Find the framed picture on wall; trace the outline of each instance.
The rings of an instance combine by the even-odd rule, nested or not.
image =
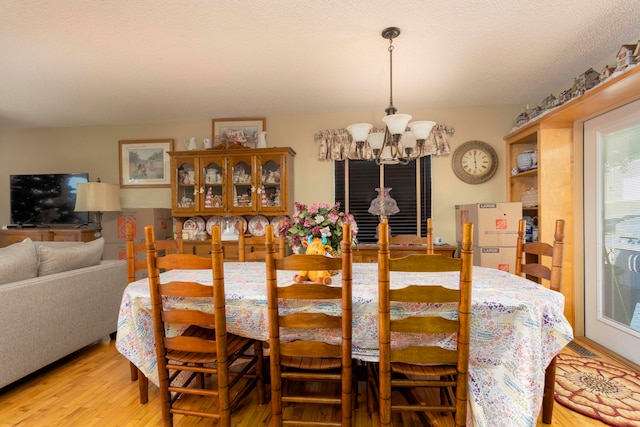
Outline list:
[[[259,133],[266,130],[266,118],[227,118],[225,119],[212,119],[212,133],[214,140],[214,145],[226,144],[228,143],[240,145],[247,147],[255,148],[257,144],[257,137]]]
[[[171,183],[170,166],[170,159],[168,153],[174,149],[174,139],[152,139],[150,140],[123,140],[119,141],[119,153],[120,187],[125,188],[166,187],[170,187]]]

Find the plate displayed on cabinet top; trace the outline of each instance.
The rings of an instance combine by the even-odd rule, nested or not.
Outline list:
[[[198,232],[201,232],[206,230],[206,223],[204,219],[199,216],[195,216],[188,219],[192,221],[196,224],[196,228]]]
[[[276,237],[280,237],[279,228],[280,221],[283,220],[287,219],[289,217],[283,216],[277,216],[271,219],[271,223],[274,227],[274,236]]]
[[[252,218],[251,219],[248,224],[248,228],[250,233],[254,236],[264,236],[266,232],[265,227],[269,224],[269,220],[265,217],[261,215],[257,215]]]
[[[183,227],[181,227],[185,230],[197,230],[197,225],[193,220],[189,219],[183,223]]]
[[[223,231],[222,229],[224,226],[224,220],[222,217],[214,216],[208,219],[206,223],[206,230],[209,235],[213,234],[212,233],[212,227],[215,225],[220,225],[221,229],[221,233]]]
[[[245,233],[247,229],[247,222],[244,218],[240,216],[235,216],[237,217],[231,217],[229,220],[233,227],[235,229],[239,232]]]

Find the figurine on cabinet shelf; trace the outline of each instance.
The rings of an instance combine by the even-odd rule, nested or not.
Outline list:
[[[557,104],[557,98],[552,94],[550,94],[550,95],[543,99],[542,104],[541,102],[541,107],[543,110],[547,110],[552,108],[556,106]]]
[[[604,82],[607,79],[615,72],[616,68],[606,65],[600,73],[599,78],[600,82]]]
[[[222,201],[220,196],[219,195],[215,195],[212,200],[212,207],[215,208],[221,208],[222,206]]]
[[[213,198],[212,189],[210,186],[205,197],[205,208],[212,208],[213,206]]]
[[[622,45],[619,50],[616,56],[617,64],[616,71],[621,71],[627,68],[628,66],[636,64],[636,60],[634,59],[633,54],[636,48],[636,44],[632,45],[631,44],[627,45]]]

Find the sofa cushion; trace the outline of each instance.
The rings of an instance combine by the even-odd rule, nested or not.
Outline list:
[[[42,276],[91,266],[99,264],[102,256],[104,245],[104,239],[100,238],[93,241],[67,247],[56,247],[43,245],[39,247],[39,255],[38,276]]]
[[[0,248],[0,285],[3,284],[36,277],[38,269],[38,261],[35,246],[31,240],[28,238],[21,242],[13,244],[4,248]]]

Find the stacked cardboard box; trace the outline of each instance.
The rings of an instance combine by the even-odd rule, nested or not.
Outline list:
[[[494,268],[510,272],[515,272],[515,265],[518,223],[522,216],[522,202],[506,202],[504,203],[482,203],[462,205],[456,205],[455,209],[456,215],[456,237],[459,246],[462,238],[462,224],[469,222],[474,223],[473,246],[473,260],[475,265]]]
[[[159,208],[138,208],[136,209],[123,209],[118,212],[105,212],[103,218],[102,224],[103,228],[102,233],[105,240],[104,259],[125,259],[126,253],[126,224],[130,222],[133,226],[133,235],[136,242],[144,242],[144,227],[148,225],[154,225],[155,236],[156,240],[173,238],[173,219],[171,215],[171,209]]]

